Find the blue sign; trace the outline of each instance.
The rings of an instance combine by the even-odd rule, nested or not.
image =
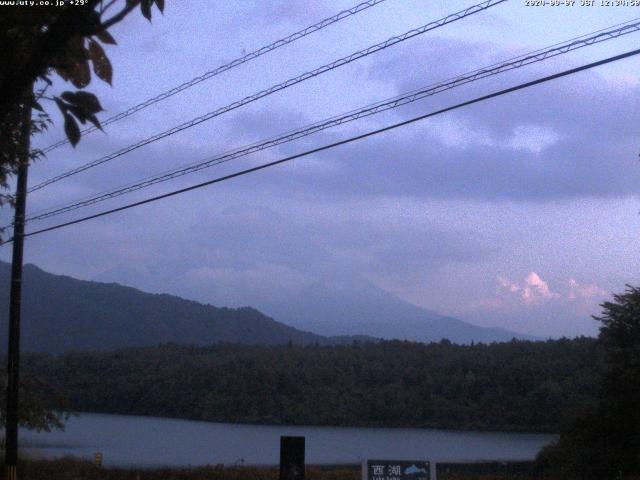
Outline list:
[[[430,462],[426,461],[408,461],[378,460],[367,460],[366,465],[366,471],[367,473],[366,480],[430,480]]]

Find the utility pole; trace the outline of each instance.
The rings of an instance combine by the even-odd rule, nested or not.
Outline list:
[[[30,148],[31,120],[31,97],[33,89],[28,91],[23,103],[21,115],[20,136],[17,163],[17,177],[13,231],[12,254],[8,346],[7,388],[6,411],[5,450],[6,480],[17,480],[18,438],[19,410],[19,386],[20,332],[23,257],[25,213],[26,209],[27,179]]]

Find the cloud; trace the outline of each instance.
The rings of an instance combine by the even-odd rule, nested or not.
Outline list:
[[[190,297],[195,297],[209,303],[218,303],[222,300],[224,305],[243,306],[254,306],[270,302],[283,301],[300,293],[313,284],[316,279],[309,273],[293,269],[284,265],[279,265],[259,262],[250,266],[229,266],[220,268],[203,266],[188,270],[178,277],[180,291]]]
[[[482,295],[463,303],[451,311],[454,316],[458,315],[480,324],[488,325],[492,322],[540,336],[556,336],[597,335],[597,325],[591,317],[599,312],[598,306],[607,296],[607,292],[594,283],[581,283],[572,278],[564,280],[558,279],[551,284],[533,270],[519,281],[515,281],[503,275],[498,275],[496,279],[496,287],[494,295]]]
[[[573,278],[569,278],[565,285],[567,285],[559,291],[552,290],[547,282],[542,279],[537,273],[532,271],[520,282],[514,282],[501,275],[497,277],[498,286],[496,298],[486,298],[474,304],[475,307],[501,309],[509,306],[513,299],[517,299],[517,303],[526,306],[540,305],[550,301],[561,303],[590,310],[607,296],[608,292],[593,283],[581,283]]]
[[[401,44],[385,55],[373,62],[367,72],[369,79],[388,85],[392,85],[397,93],[401,93],[424,87],[426,85],[459,75],[480,65],[491,63],[497,52],[494,45],[484,42],[461,41],[432,34],[427,42],[417,44]]]
[[[344,164],[347,157],[353,159],[346,169],[361,177],[364,165],[375,165],[378,176],[364,173],[369,181],[352,183],[354,187],[369,191],[396,191],[440,198],[510,199],[536,201],[592,197],[623,197],[640,195],[640,171],[638,167],[636,134],[629,126],[640,121],[637,87],[629,83],[607,81],[595,70],[507,95],[420,122],[400,133],[396,132],[347,149],[348,155],[336,150],[333,159]],[[370,75],[395,89],[397,93],[408,91],[500,58],[509,57],[499,46],[434,38],[421,49],[400,48],[388,59],[373,64]],[[396,115],[405,119],[563,69],[571,59],[532,66],[423,100],[399,110]],[[427,67],[437,65],[437,70]]]
[[[546,282],[541,279],[537,273],[531,272],[525,279],[525,285],[522,291],[522,298],[524,302],[529,304],[536,303],[552,299],[559,298],[559,294],[552,291],[551,290]]]
[[[576,302],[581,301],[588,303],[599,303],[609,293],[595,284],[581,284],[573,278],[570,278],[568,284],[569,285],[568,300]]]
[[[551,300],[560,298],[561,295],[551,290],[549,286],[537,273],[532,271],[526,276],[521,284],[511,281],[504,277],[498,275],[499,293],[504,293],[517,296],[523,304],[530,305],[539,304]]]
[[[502,276],[498,276],[497,279],[501,287],[512,293],[520,292],[521,288],[521,287]]]
[[[184,279],[183,291],[199,288],[199,298],[246,305],[250,296],[268,296],[277,290],[292,292],[311,281],[362,276],[419,305],[452,310],[459,305],[472,305],[479,323],[518,328],[529,323],[536,333],[558,332],[583,310],[590,314],[607,289],[633,281],[637,272],[637,202],[621,197],[640,197],[637,126],[640,121],[639,76],[625,73],[616,84],[595,70],[477,104],[371,138],[189,194],[30,239],[28,253],[35,262],[54,271],[88,277],[121,263],[159,265],[169,278]],[[154,144],[30,196],[29,209],[49,207],[207,157],[522,53],[506,36],[482,43],[431,34],[395,47]],[[138,14],[118,37],[128,47],[112,49],[118,84],[114,90],[93,84],[110,115],[180,82],[310,23],[305,14],[318,19],[337,9],[326,3],[218,4],[212,9],[175,4],[170,15],[156,18],[151,29]],[[360,41],[363,46],[385,37],[380,30],[397,28],[379,9],[363,15],[380,15],[369,30],[358,31],[356,18],[197,86],[83,140],[77,149],[59,149],[31,169],[32,184],[331,60]],[[233,162],[82,211],[87,213],[172,190],[361,133],[566,68],[576,58],[568,56],[481,81]],[[146,42],[163,55],[149,55],[139,62]],[[55,129],[37,142],[59,139],[60,118]],[[189,33],[207,30],[212,32],[202,44]],[[74,219],[80,210],[60,219]],[[416,21],[411,11],[407,23]]]
[[[293,191],[311,191],[321,194],[403,195],[437,199],[510,200],[540,202],[581,198],[622,198],[640,195],[640,171],[638,167],[636,134],[629,126],[640,122],[639,98],[627,86],[606,84],[596,73],[589,73],[590,94],[583,93],[584,79],[568,79],[560,83],[551,83],[543,90],[533,89],[516,93],[430,119],[362,141],[296,160],[287,168],[287,175],[269,175],[267,180],[282,189]],[[442,99],[431,99],[351,125],[337,133],[331,130],[271,151],[273,158],[323,145],[382,124],[389,124],[473,97],[475,93],[458,92]],[[276,133],[264,118],[277,115],[289,127],[306,123],[298,112],[264,111],[243,114],[231,130],[244,137],[248,128],[254,133],[268,128],[268,136]],[[322,169],[306,167],[316,163],[323,165]],[[476,93],[485,93],[491,89],[483,88]]]
[[[521,125],[514,128],[512,137],[508,142],[508,146],[517,150],[526,150],[532,153],[539,153],[557,143],[560,137],[556,131],[550,127],[538,125]]]
[[[261,173],[260,181],[269,183],[282,191],[324,194],[391,195],[444,199],[513,200],[535,202],[565,199],[640,196],[640,171],[637,160],[637,135],[632,126],[640,122],[640,96],[635,94],[639,87],[624,83],[607,82],[595,72],[586,72],[581,76],[518,92],[436,117],[379,136],[300,159],[267,173]],[[293,100],[278,97],[280,102],[251,106],[132,153],[133,159],[123,158],[70,180],[70,192],[81,188],[87,192],[121,184],[125,164],[128,178],[138,178],[271,136],[319,119],[311,108],[303,109]],[[373,98],[381,99],[484,64],[508,55],[494,44],[472,43],[435,37],[418,49],[398,48],[371,62],[369,74],[378,88],[370,87]],[[251,156],[248,161],[260,163],[345,138],[354,133],[430,111],[549,72],[551,66],[543,64],[505,78],[498,77],[426,99],[400,109],[319,134]],[[159,122],[141,122],[135,127],[86,138],[79,148],[92,150],[89,160],[111,151],[111,145],[126,143],[138,139],[140,127],[147,133],[159,131]],[[33,171],[32,181],[38,181],[64,166],[78,162],[63,152]],[[190,183],[213,176],[215,168],[185,178]],[[246,166],[246,162],[232,162],[228,168]],[[66,187],[60,191],[61,197],[68,198]]]

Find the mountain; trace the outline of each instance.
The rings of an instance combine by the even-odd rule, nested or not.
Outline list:
[[[33,265],[25,265],[23,277],[23,302],[21,332],[22,351],[58,353],[74,350],[95,350],[104,351],[129,346],[151,346],[171,342],[179,344],[204,345],[220,342],[273,345],[291,342],[298,344],[317,343],[324,344],[351,343],[355,338],[329,338],[296,329],[276,321],[253,308],[219,308],[165,294],[152,294],[116,284],[85,281],[48,273]],[[0,261],[0,296],[9,300],[10,266]],[[1,311],[0,350],[6,350],[7,336],[8,300]]]
[[[481,327],[410,304],[365,280],[344,271],[338,275],[305,271],[315,279],[310,282],[299,282],[286,288],[279,288],[276,282],[252,281],[251,276],[236,284],[225,281],[224,277],[209,277],[202,274],[202,269],[180,271],[179,265],[152,267],[123,265],[102,273],[98,279],[120,282],[161,292],[170,292],[200,301],[221,304],[249,304],[277,320],[293,327],[323,335],[367,335],[378,338],[433,342],[445,338],[455,343],[481,342],[485,343],[507,341],[512,339],[535,340],[536,338],[500,328]],[[270,289],[270,283],[276,284]]]
[[[366,281],[348,285],[318,283],[284,303],[260,304],[255,305],[268,314],[289,325],[323,335],[350,335],[362,333],[378,338],[407,340],[423,342],[436,342],[446,338],[455,343],[464,344],[474,342],[487,343],[509,341],[514,338],[532,340],[536,338],[500,328],[491,328],[478,326],[413,305]]]

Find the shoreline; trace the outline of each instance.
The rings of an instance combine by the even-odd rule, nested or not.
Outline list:
[[[424,426],[407,426],[401,425],[391,426],[387,425],[353,424],[349,423],[341,424],[305,424],[254,422],[211,420],[189,417],[178,417],[160,416],[152,414],[145,414],[131,413],[78,411],[70,413],[72,416],[93,415],[115,416],[128,417],[174,421],[195,422],[200,422],[219,425],[238,426],[265,427],[319,428],[342,428],[388,430],[405,430],[432,431],[458,433],[463,432],[482,434],[490,433],[500,434],[545,435],[560,435],[557,431],[540,430],[504,429],[479,428]]]
[[[70,419],[65,431],[55,431],[50,433],[20,432],[21,450],[33,458],[50,459],[72,456],[91,461],[95,452],[104,453],[105,465],[124,468],[178,468],[216,464],[267,467],[277,465],[279,438],[284,435],[306,436],[308,445],[307,460],[309,464],[328,466],[357,464],[363,458],[376,458],[417,459],[428,455],[428,459],[435,462],[450,464],[531,462],[544,446],[554,441],[556,436],[535,433],[489,432],[441,430],[310,426],[293,426],[229,424],[145,416],[127,416],[84,412]]]

